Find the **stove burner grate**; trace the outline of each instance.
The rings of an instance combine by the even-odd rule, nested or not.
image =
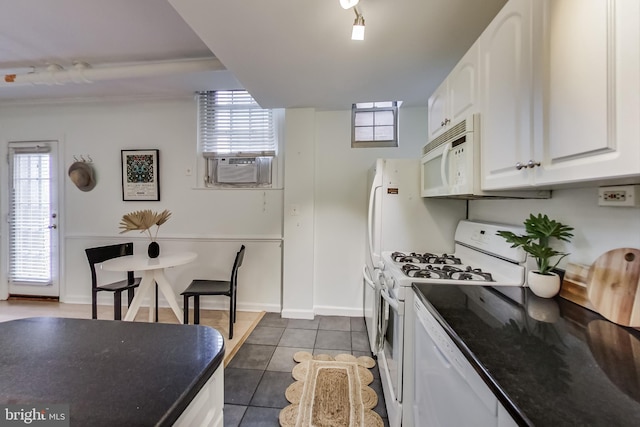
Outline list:
[[[460,258],[447,254],[437,255],[430,253],[423,253],[423,254],[412,252],[408,254],[400,252],[393,252],[391,257],[395,262],[402,263],[411,263],[434,264],[462,264]]]
[[[491,273],[484,272],[479,268],[473,268],[468,266],[464,269],[451,265],[433,266],[435,265],[426,265],[423,269],[419,266],[409,263],[402,266],[402,270],[406,276],[418,278],[427,278],[451,280],[472,281],[479,281],[494,282]]]

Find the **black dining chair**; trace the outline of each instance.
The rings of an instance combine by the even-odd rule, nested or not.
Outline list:
[[[236,255],[231,274],[230,280],[197,279],[192,281],[188,287],[181,294],[184,298],[184,324],[188,324],[189,314],[189,298],[194,297],[194,324],[199,324],[200,310],[200,296],[215,295],[220,295],[230,297],[229,310],[229,339],[233,339],[233,325],[236,320],[237,273],[242,264],[246,247],[243,244]]]
[[[134,276],[134,271],[128,271],[126,279],[114,282],[103,284],[98,284],[96,269],[96,265],[110,259],[128,255],[133,255],[133,242],[118,244],[84,249],[91,269],[92,294],[92,318],[97,320],[97,294],[102,291],[113,292],[114,296],[114,320],[121,320],[121,293],[126,290],[128,294],[128,305],[130,305],[134,295],[134,289],[140,285],[141,278]]]

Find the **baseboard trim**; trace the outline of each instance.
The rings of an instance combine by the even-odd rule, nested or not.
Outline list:
[[[14,294],[10,294],[7,299],[8,300],[21,300],[44,301],[59,301],[59,297],[55,296],[38,296],[28,295]]]
[[[364,315],[363,308],[348,308],[344,307],[324,306],[315,306],[314,309],[315,314],[320,315],[338,316],[357,317],[363,317]]]
[[[297,310],[283,309],[281,313],[282,318],[296,319],[313,320],[314,318],[314,310]]]
[[[244,303],[238,302],[237,311],[259,312],[263,311],[268,312],[274,312],[279,313],[281,310],[281,306],[276,304]],[[221,310],[229,310],[229,299],[202,298],[200,301],[200,309]],[[63,303],[74,304],[91,304],[90,298],[84,297],[72,297],[59,301]],[[165,308],[169,308],[170,307],[165,299],[160,294],[158,307]],[[113,300],[99,298],[98,299],[98,305],[113,305]],[[143,300],[142,307],[148,306],[150,302],[148,297]],[[178,297],[178,303],[182,309],[182,298]],[[123,307],[126,307],[126,302],[123,302]],[[193,304],[191,301],[191,307]]]

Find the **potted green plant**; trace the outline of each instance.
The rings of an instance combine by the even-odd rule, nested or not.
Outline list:
[[[561,252],[551,247],[549,242],[553,239],[568,242],[574,236],[571,232],[573,228],[551,219],[547,216],[539,213],[536,217],[532,213],[529,218],[524,221],[525,229],[525,235],[518,235],[510,231],[500,230],[498,234],[514,247],[520,247],[535,259],[538,269],[528,271],[527,282],[532,291],[538,296],[547,298],[555,296],[560,288],[559,276],[552,271],[564,257],[570,254]],[[553,257],[557,257],[555,262],[551,262]]]

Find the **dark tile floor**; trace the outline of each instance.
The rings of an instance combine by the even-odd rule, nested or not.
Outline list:
[[[224,384],[225,388],[224,426],[233,427],[266,427],[279,426],[278,417],[280,410],[289,404],[285,397],[285,389],[294,382],[290,372],[295,364],[293,354],[299,351],[334,355],[348,353],[358,356],[371,355],[363,317],[316,316],[314,320],[282,319],[278,313],[267,313],[239,350],[225,370]],[[375,410],[388,426],[383,394],[377,366],[372,369],[374,380],[370,386],[377,392],[379,400]]]

